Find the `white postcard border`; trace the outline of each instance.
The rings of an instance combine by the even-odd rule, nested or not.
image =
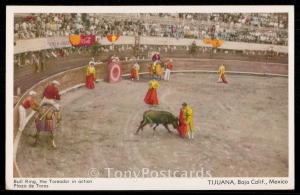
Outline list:
[[[281,178],[203,178],[134,178],[130,179],[120,178],[63,178],[70,181],[76,180],[76,183],[62,184],[51,184],[48,188],[44,189],[40,188],[34,189],[27,188],[23,190],[115,190],[134,190],[151,189],[156,190],[160,189],[165,190],[169,189],[174,190],[187,190],[191,189],[206,190],[211,190],[254,189],[258,190],[263,189],[294,189],[294,170],[295,166],[294,159],[294,71],[294,6],[281,6],[270,5],[266,6],[101,6],[10,6],[6,6],[6,162],[6,188],[11,189],[22,190],[14,187],[14,180],[26,180],[39,182],[41,180],[49,180],[49,178],[13,178],[13,86],[13,33],[13,23],[14,13],[93,13],[97,12],[108,13],[146,13],[153,12],[157,13],[161,12],[170,13],[186,12],[187,13],[200,12],[204,13],[219,12],[248,12],[246,13],[255,12],[263,13],[270,12],[288,12],[289,16],[289,77],[288,75],[289,83],[289,140],[289,176]],[[217,180],[234,180],[232,181],[243,180],[248,181],[262,179],[268,180],[270,179],[287,180],[289,184],[263,185],[227,185],[213,186],[208,184],[208,179]],[[92,184],[78,184],[79,180],[92,180]],[[60,178],[51,178],[54,180],[63,180]]]

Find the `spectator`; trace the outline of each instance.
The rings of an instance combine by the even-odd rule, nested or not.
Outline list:
[[[46,14],[43,13],[24,18],[23,21],[15,20],[15,39],[26,39],[39,37],[62,36],[67,36],[71,34],[77,34],[81,33],[105,36],[111,33],[120,34],[126,36],[134,36],[138,34],[142,36],[157,36],[183,38],[197,38],[201,39],[206,37],[223,39],[229,41],[236,41],[285,45],[287,44],[288,36],[288,18],[287,14],[263,13],[250,14],[248,13],[211,13],[167,14],[139,14],[138,18],[132,17],[132,14],[118,14],[118,18],[113,18],[104,14],[95,14],[91,15],[83,14],[52,14],[54,13]]]

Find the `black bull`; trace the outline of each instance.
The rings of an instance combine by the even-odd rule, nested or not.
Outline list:
[[[174,129],[177,129],[178,127],[178,118],[173,115],[172,113],[164,111],[159,111],[147,110],[149,111],[145,111],[143,115],[143,120],[141,121],[139,126],[136,132],[137,135],[140,130],[143,130],[143,127],[148,124],[152,125],[155,124],[154,129],[153,127],[154,132],[156,128],[159,124],[161,124],[167,129],[169,133],[171,133],[170,129],[168,127],[169,124],[173,125]]]

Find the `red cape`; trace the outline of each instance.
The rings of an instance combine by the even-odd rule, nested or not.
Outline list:
[[[152,89],[154,88],[150,89],[149,89],[144,99],[144,101],[146,104],[153,105],[158,105],[158,102],[157,93],[156,89]]]
[[[95,87],[94,83],[95,79],[93,74],[88,75],[90,76],[86,76],[86,87],[89,89],[93,89]]]
[[[186,136],[187,132],[187,125],[184,118],[184,113],[182,109],[180,110],[179,121],[179,125],[177,129],[179,134],[180,134],[180,136],[184,138]]]

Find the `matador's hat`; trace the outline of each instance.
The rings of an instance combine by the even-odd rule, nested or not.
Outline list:
[[[57,85],[61,85],[60,84],[58,81],[54,80],[53,79],[52,83]]]
[[[30,90],[29,95],[33,96],[31,95],[35,95],[38,94],[34,91],[31,91]]]

